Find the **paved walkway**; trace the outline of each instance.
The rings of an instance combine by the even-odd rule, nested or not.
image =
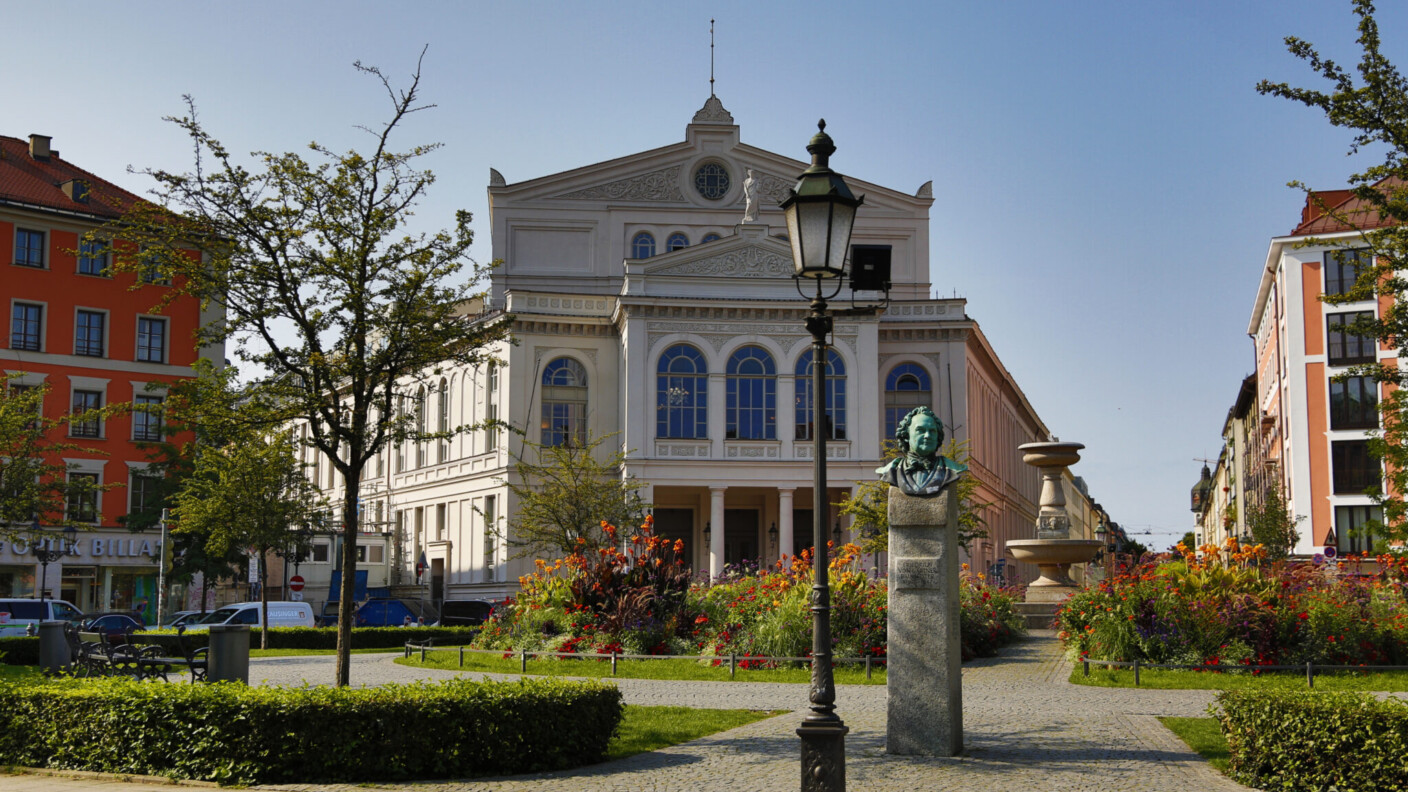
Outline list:
[[[1081,687],[1066,682],[1070,667],[1050,633],[1039,634],[996,657],[963,666],[965,756],[948,759],[893,758],[884,752],[886,689],[882,686],[840,686],[837,710],[852,730],[846,741],[848,788],[876,792],[921,790],[979,792],[1081,790],[1156,792],[1246,790],[1215,772],[1157,721],[1158,716],[1203,716],[1213,695],[1210,691],[1165,691]],[[398,785],[300,784],[259,787],[294,792],[400,789],[417,792],[578,792],[588,790],[619,792],[786,792],[799,786],[798,739],[794,732],[806,703],[806,686],[786,684],[689,682],[617,679],[628,703],[723,708],[785,709],[798,711],[652,753],[567,772],[500,778]],[[0,791],[19,792],[171,792],[172,785],[134,780],[119,785],[113,776],[76,777],[30,774],[0,777]],[[251,681],[277,685],[324,684],[333,678],[332,657],[253,659]],[[356,655],[352,680],[358,684],[443,678],[453,673],[394,665],[392,655]]]

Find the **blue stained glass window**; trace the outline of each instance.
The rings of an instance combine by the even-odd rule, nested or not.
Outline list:
[[[715,233],[709,233],[702,238],[701,243],[706,243],[719,240],[721,236]]]
[[[885,393],[885,433],[882,439],[893,440],[899,421],[912,409],[919,406],[932,406],[932,389],[929,374],[920,366],[913,363],[903,363],[894,367],[886,378]]]
[[[764,349],[754,346],[746,346],[735,351],[729,359],[727,371],[726,438],[735,439],[776,440],[776,369],[772,356]]]
[[[824,422],[823,435],[830,440],[846,440],[846,381],[843,361],[834,349],[828,349],[826,390],[824,406]],[[812,433],[813,353],[809,348],[798,360],[796,368],[795,439],[808,440],[815,438]]]
[[[587,407],[587,376],[584,367],[574,359],[563,357],[550,361],[544,370],[542,381],[543,392],[542,409],[541,443],[546,446],[575,445],[585,444],[587,437],[586,413]]]
[[[661,355],[657,371],[657,436],[664,438],[707,438],[707,366],[703,356],[695,347],[679,344],[670,347]]]
[[[632,247],[631,258],[636,259],[642,259],[651,257],[655,255],[655,238],[648,232],[639,232],[634,237],[632,241]]]
[[[728,192],[730,185],[730,178],[727,170],[721,165],[717,163],[706,163],[696,170],[694,182],[697,192],[708,200],[717,200],[723,197]]]
[[[689,242],[687,236],[683,233],[677,232],[669,236],[666,247],[668,252],[685,248],[689,246]]]

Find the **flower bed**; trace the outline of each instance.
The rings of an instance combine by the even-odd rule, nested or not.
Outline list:
[[[1383,556],[1376,576],[1358,576],[1335,565],[1281,562],[1267,565],[1260,547],[1240,548],[1233,539],[1225,548],[1205,546],[1196,554],[1179,545],[1183,557],[1150,562],[1073,595],[1057,615],[1060,636],[1075,656],[1094,659],[1194,665],[1285,665],[1309,663],[1343,665],[1408,664],[1408,603],[1403,582],[1408,579],[1408,559]]]
[[[777,664],[760,658],[811,656],[812,628],[809,600],[813,567],[809,551],[752,574],[741,574],[708,583],[691,583],[690,571],[681,560],[682,546],[654,536],[648,523],[620,549],[581,550],[550,564],[539,560],[536,572],[521,579],[522,593],[509,607],[501,608],[473,642],[478,649],[716,656],[738,655],[743,669]],[[869,577],[861,568],[859,547],[847,543],[836,550],[830,566],[833,654],[850,657],[886,656],[886,580]],[[1023,632],[1013,593],[990,586],[979,576],[969,576],[965,570],[960,587],[964,657],[991,655]],[[606,534],[615,539],[618,529],[604,524]]]

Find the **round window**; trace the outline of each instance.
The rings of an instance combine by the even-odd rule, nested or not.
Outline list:
[[[713,200],[721,199],[728,192],[730,185],[730,178],[727,170],[721,165],[717,163],[707,163],[700,166],[695,173],[694,182],[697,192],[706,199]]]

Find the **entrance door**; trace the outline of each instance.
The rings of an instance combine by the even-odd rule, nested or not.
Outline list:
[[[758,549],[758,536],[759,516],[757,511],[752,509],[725,509],[724,557],[725,564],[739,564],[747,561],[756,566],[759,560]]]
[[[695,543],[693,538],[694,514],[693,509],[670,509],[658,508],[653,511],[654,519],[654,531],[656,535],[673,543],[677,540],[682,540],[684,544],[684,551],[681,557],[690,569],[694,568],[694,557]]]
[[[793,556],[799,555],[802,551],[813,547],[814,543],[813,510],[809,509],[793,509],[793,520],[794,544],[792,551]]]
[[[431,598],[438,609],[444,598],[444,589],[445,561],[441,558],[431,559]]]

